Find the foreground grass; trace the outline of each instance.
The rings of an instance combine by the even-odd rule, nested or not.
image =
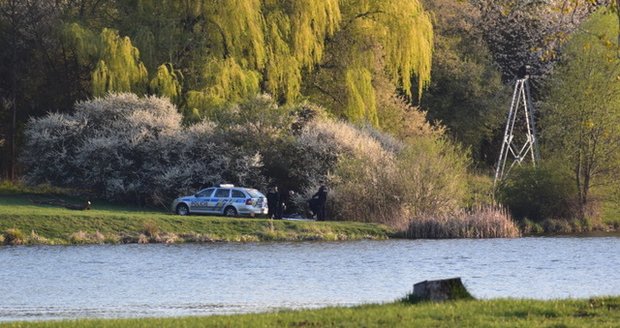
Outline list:
[[[351,222],[313,222],[203,216],[188,216],[184,217],[164,212],[95,202],[92,210],[84,211],[69,210],[59,206],[41,205],[34,204],[32,200],[50,198],[49,196],[0,194],[0,244],[57,244],[151,242],[163,242],[168,243],[185,242],[234,241],[276,241],[321,240],[385,239],[393,233],[389,228],[380,225]]]
[[[483,301],[460,301],[441,303],[420,303],[416,304],[396,303],[381,305],[367,305],[349,308],[328,308],[316,310],[286,311],[271,313],[221,316],[172,318],[103,320],[86,320],[8,323],[0,326],[5,327],[617,327],[620,320],[620,297],[607,297],[584,300],[557,300],[547,301],[502,299]]]

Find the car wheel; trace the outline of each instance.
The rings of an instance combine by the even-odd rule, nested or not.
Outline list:
[[[188,206],[185,204],[179,204],[176,208],[176,213],[183,216],[188,215],[190,214]]]
[[[228,207],[226,207],[224,211],[224,215],[228,217],[233,217],[237,216],[237,211],[234,207],[230,206]]]

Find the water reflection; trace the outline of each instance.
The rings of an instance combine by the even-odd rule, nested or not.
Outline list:
[[[620,291],[620,237],[598,238],[537,238],[470,240],[410,240],[304,243],[141,245],[2,247],[0,251],[0,320],[11,320],[90,317],[130,317],[196,315],[265,311],[281,308],[304,308],[392,301],[409,293],[414,282],[460,276],[473,295],[479,298],[509,297],[542,299],[604,295],[617,295]]]

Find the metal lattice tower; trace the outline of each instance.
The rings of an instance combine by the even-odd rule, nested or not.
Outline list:
[[[530,90],[528,81],[529,77],[526,72],[527,67],[523,67],[521,76],[516,82],[506,124],[502,145],[499,158],[496,169],[494,183],[496,184],[504,178],[515,165],[519,165],[529,157],[534,167],[539,159],[536,137],[536,133],[534,121],[534,111],[530,95]],[[511,161],[507,169],[506,166],[508,161]]]

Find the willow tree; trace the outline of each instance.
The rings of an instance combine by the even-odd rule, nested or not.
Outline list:
[[[150,70],[163,62],[172,63],[184,76],[183,87],[190,112],[203,116],[213,109],[227,102],[234,102],[254,95],[258,91],[271,93],[281,102],[289,102],[300,97],[300,88],[305,71],[310,71],[323,57],[326,39],[335,32],[341,19],[338,0],[285,1],[279,0],[239,0],[223,1],[201,0],[173,1],[149,0],[120,0],[117,5],[123,14],[120,25],[130,34],[144,54],[145,61]]]
[[[263,27],[264,23],[260,8],[260,0],[233,0],[220,2],[199,1],[201,4],[195,14],[204,22],[202,28],[209,32],[205,35],[208,46],[208,52],[204,54],[204,65],[201,73],[201,81],[188,92],[187,102],[194,116],[209,116],[212,109],[223,106],[226,102],[236,102],[254,95],[258,93],[260,80],[259,71],[265,65],[265,52]]]
[[[228,58],[226,59],[213,59],[209,60],[204,69],[203,76],[205,86],[199,91],[191,90],[187,93],[187,102],[190,110],[190,114],[192,118],[205,117],[214,118],[213,111],[220,109],[226,104],[239,102],[260,92],[260,76],[257,71],[243,68],[234,58]]]
[[[144,94],[148,75],[147,69],[141,61],[139,51],[132,43],[129,37],[121,37],[117,30],[105,28],[98,34],[80,26],[76,22],[67,27],[66,34],[73,43],[78,57],[84,66],[90,66],[94,63],[91,73],[91,79],[92,95],[101,96],[110,91],[131,91]]]
[[[340,23],[340,8],[337,0],[314,1],[238,0],[204,6],[201,15],[208,27],[213,26],[208,38],[209,50],[207,65],[203,71],[203,84],[198,86],[188,94],[188,104],[197,112],[208,110],[210,105],[233,101],[250,96],[258,90],[273,94],[281,102],[289,102],[299,98],[304,71],[310,71],[323,58],[326,38],[334,34]]]
[[[181,96],[182,89],[180,82],[180,72],[176,71],[171,64],[163,64],[158,67],[155,75],[149,83],[149,89],[150,93],[169,98],[174,103],[178,102]]]
[[[375,125],[379,124],[377,93],[383,93],[375,83],[380,74],[391,82],[389,93],[393,95],[397,87],[410,96],[411,81],[413,76],[418,80],[417,88],[421,90],[428,81],[430,74],[430,59],[432,48],[432,30],[429,16],[417,0],[398,1],[320,0],[287,1],[283,0],[232,0],[228,1],[196,0],[175,1],[169,0],[119,0],[115,2],[118,13],[116,19],[110,19],[107,24],[129,36],[142,55],[146,69],[160,76],[164,73],[160,65],[168,63],[174,66],[183,77],[181,83],[182,103],[193,117],[209,116],[209,112],[229,102],[235,102],[261,92],[271,93],[279,103],[292,102],[308,95],[321,103],[326,94],[308,94],[308,84],[331,94],[338,89],[337,97],[343,104],[334,108],[336,114],[361,122],[368,121]],[[330,58],[346,58],[328,80],[316,83],[311,74],[331,65]],[[329,79],[340,85],[332,88]]]
[[[417,81],[417,87],[419,95],[430,80],[431,61],[433,46],[433,31],[430,16],[418,0],[398,1],[394,0],[380,1],[353,0],[341,2],[342,20],[341,27],[330,40],[325,58],[321,63],[313,76],[305,82],[305,91],[316,101],[334,110],[336,114],[356,122],[368,122],[374,125],[381,125],[380,107],[385,106],[378,100],[390,98],[378,93],[394,94],[399,90],[406,96],[411,97],[411,80]],[[380,83],[384,78],[388,83]]]
[[[264,2],[266,37],[267,59],[266,66],[263,72],[265,91],[273,94],[285,101],[293,100],[299,97],[304,70],[311,71],[323,58],[325,50],[325,39],[333,35],[339,26],[341,18],[340,8],[337,0],[317,1],[293,1],[289,3],[272,0]]]

